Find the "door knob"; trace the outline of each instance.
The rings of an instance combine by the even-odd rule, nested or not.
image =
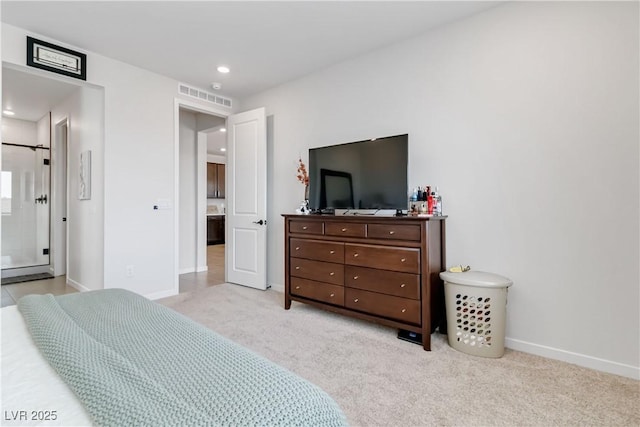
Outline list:
[[[260,219],[259,221],[253,221],[253,223],[260,225],[261,225],[265,224],[266,226],[267,221],[265,220]]]

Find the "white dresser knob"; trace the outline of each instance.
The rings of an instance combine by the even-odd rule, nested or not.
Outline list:
[[[403,283],[399,286],[402,288],[403,288],[407,285]]]
[[[390,236],[391,235],[395,234],[395,231],[391,230],[393,231],[389,231]]]
[[[360,277],[356,275],[356,276],[353,277],[354,280],[356,280]]]
[[[358,253],[353,253],[355,254],[352,256],[357,257],[360,255]]]
[[[402,309],[401,312],[404,313],[406,312],[406,309]]]
[[[297,252],[300,248],[301,247],[296,247],[295,249]]]
[[[300,286],[296,286],[295,290],[296,289],[300,289]]]
[[[342,232],[346,232],[347,230],[347,228],[342,228],[341,230]]]
[[[334,254],[336,252],[334,250],[330,250],[330,254]]]
[[[401,262],[405,262],[406,260],[406,258],[402,258],[401,261]]]
[[[330,297],[334,297],[335,295],[336,294],[332,293],[331,292]]]
[[[298,270],[300,269],[300,266],[296,266],[295,269]]]
[[[330,272],[330,276],[334,276],[336,274],[334,272]]]
[[[357,303],[359,301],[356,297],[356,299],[354,299],[354,303]]]
[[[307,226],[303,226],[302,228],[303,230],[307,230]]]

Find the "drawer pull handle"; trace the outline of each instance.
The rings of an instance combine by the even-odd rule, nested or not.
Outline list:
[[[346,232],[347,230],[347,228],[342,228],[341,230],[342,232]]]
[[[302,228],[303,230],[307,230],[307,226],[303,226]]]
[[[334,297],[335,295],[336,294],[332,293],[331,292],[330,297]]]
[[[353,277],[354,280],[356,280],[360,277],[356,275],[356,276]]]
[[[354,299],[354,303],[357,303],[359,301],[356,297],[356,299]]]
[[[403,283],[399,286],[402,288],[403,288],[407,285]]]
[[[298,270],[300,269],[300,266],[296,266],[295,269]]]
[[[296,247],[295,249],[297,252],[300,248],[301,247]]]
[[[296,289],[300,289],[300,286],[296,286],[295,290]]]
[[[402,258],[401,261],[401,262],[405,262],[406,260],[406,258]]]
[[[334,272],[329,272],[331,273],[328,275],[333,276],[336,274]]]
[[[406,312],[406,309],[402,309],[401,312],[404,313]]]
[[[358,253],[353,253],[355,254],[352,256],[357,257],[360,255]]]
[[[330,250],[330,254],[334,254],[336,252],[334,250]]]
[[[391,235],[395,234],[395,231],[391,230],[393,231],[389,231],[390,236]]]

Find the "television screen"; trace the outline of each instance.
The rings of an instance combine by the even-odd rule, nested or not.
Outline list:
[[[408,134],[309,149],[309,163],[310,207],[315,210],[348,209],[403,209],[407,209],[407,192]]]

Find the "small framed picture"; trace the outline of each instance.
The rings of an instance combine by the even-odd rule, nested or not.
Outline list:
[[[86,54],[75,51],[43,41],[27,36],[27,65],[33,67],[79,79],[86,80]]]

